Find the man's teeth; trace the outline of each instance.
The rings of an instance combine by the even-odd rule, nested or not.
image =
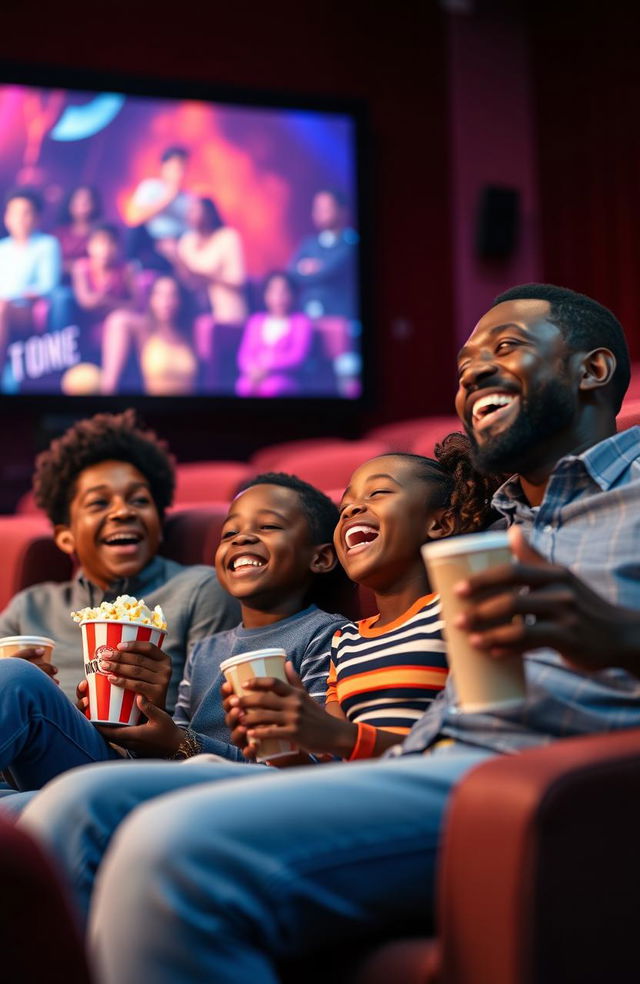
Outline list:
[[[364,525],[350,527],[345,536],[345,541],[348,549],[363,543],[371,542],[378,537],[379,531],[372,527]]]
[[[105,542],[109,545],[117,544],[122,543],[134,543],[138,542],[141,538],[137,535],[133,534],[120,534],[107,538]]]
[[[263,567],[265,562],[254,557],[247,557],[243,556],[235,559],[232,563],[232,569],[236,570],[240,568],[249,566],[256,567]]]
[[[515,396],[502,393],[493,393],[482,397],[474,403],[472,414],[474,420],[477,420],[500,408],[508,405],[513,402]]]

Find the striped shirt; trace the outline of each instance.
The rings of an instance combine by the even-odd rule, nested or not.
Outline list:
[[[636,611],[640,610],[640,427],[634,427],[607,438],[578,455],[567,455],[556,464],[539,507],[530,506],[515,475],[496,492],[493,502],[510,523],[521,524],[530,543],[551,562],[565,566],[609,602]],[[558,738],[640,726],[640,680],[622,669],[610,668],[590,674],[568,665],[557,652],[543,648],[524,655],[527,684],[527,698],[516,707],[483,713],[457,713],[455,691],[452,680],[403,743],[402,753],[420,752],[430,746],[437,737],[444,736],[505,754],[541,745]]]
[[[346,625],[333,636],[326,702],[339,703],[349,721],[361,722],[403,735],[407,734],[445,684],[447,674],[446,647],[442,638],[439,600],[436,595],[428,595],[418,599],[401,617],[382,627],[376,627],[379,615]]]

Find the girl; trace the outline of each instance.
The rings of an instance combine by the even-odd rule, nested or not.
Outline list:
[[[481,476],[471,468],[469,440],[455,432],[436,447],[436,460],[405,453],[392,453],[370,460],[356,470],[343,496],[334,541],[338,556],[350,579],[375,591],[379,615],[346,626],[334,636],[325,710],[310,700],[290,671],[290,685],[270,679],[252,681],[253,695],[237,699],[226,685],[222,688],[232,740],[244,748],[249,759],[253,756],[251,743],[264,738],[287,738],[307,754],[327,754],[349,760],[380,755],[410,729],[445,684],[447,674],[446,649],[442,639],[439,600],[430,592],[420,548],[426,541],[484,529],[493,518],[490,497],[500,481]]]
[[[154,282],[150,292],[146,312],[142,314],[123,309],[113,311],[105,321],[102,344],[102,393],[107,394],[115,393],[126,365],[132,341],[136,344],[144,393],[152,395],[180,395],[195,392],[198,367],[192,344],[190,320],[186,311],[186,299],[182,288],[173,276],[161,275]]]
[[[301,390],[300,370],[310,350],[313,330],[311,321],[305,314],[293,311],[295,295],[292,281],[286,273],[274,272],[267,279],[264,290],[265,311],[252,315],[245,328],[238,356],[239,378],[236,384],[236,395],[265,397],[294,395]]]

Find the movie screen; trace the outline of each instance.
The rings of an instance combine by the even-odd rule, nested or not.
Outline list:
[[[0,185],[3,227],[0,243],[0,390],[1,394],[195,396],[358,399],[362,385],[355,121],[349,114],[19,85],[0,85]]]

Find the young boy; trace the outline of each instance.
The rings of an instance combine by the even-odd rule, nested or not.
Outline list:
[[[84,671],[79,630],[69,612],[111,600],[124,593],[143,598],[152,607],[161,604],[171,629],[164,651],[171,661],[171,678],[165,706],[173,708],[188,649],[199,639],[238,623],[239,605],[221,588],[212,569],[203,565],[185,567],[158,555],[165,509],[171,504],[175,482],[173,459],[154,434],[139,427],[133,410],[118,414],[98,414],[73,426],[37,458],[34,480],[35,499],[51,520],[57,547],[77,560],[80,569],[69,583],[39,583],[17,594],[0,615],[0,636],[27,634],[49,636],[57,642],[54,657],[61,689],[73,700],[77,684]],[[41,654],[32,649],[23,651],[22,657],[40,663]]]
[[[180,691],[175,720],[163,709],[163,652],[147,643],[121,644],[110,656],[112,680],[138,693],[137,702],[149,720],[135,727],[95,727],[58,690],[46,676],[22,660],[0,661],[0,768],[9,772],[20,790],[36,790],[53,777],[77,765],[120,757],[114,743],[147,757],[185,758],[204,750],[243,760],[241,752],[224,741],[229,738],[220,701],[220,662],[230,655],[277,644],[286,650],[306,686],[316,699],[324,700],[331,636],[346,619],[320,610],[311,600],[320,576],[331,577],[337,562],[331,538],[338,511],[327,497],[302,481],[286,475],[265,475],[236,497],[230,508],[216,556],[216,566],[221,584],[241,602],[242,626],[207,639],[194,647]],[[173,626],[168,614],[169,638]]]

